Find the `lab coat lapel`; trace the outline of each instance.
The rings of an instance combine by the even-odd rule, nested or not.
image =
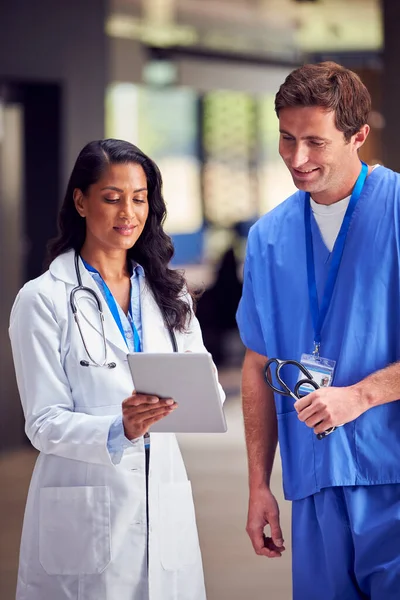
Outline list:
[[[144,277],[140,277],[140,292],[141,310],[142,330],[143,352],[171,352],[172,349],[169,335],[164,323],[161,312],[154,298],[153,294]]]
[[[95,281],[79,259],[80,272],[83,286],[92,289],[97,295],[101,303],[104,316],[104,328],[106,340],[118,348],[126,355],[128,351],[127,345],[103,296]],[[94,330],[98,333],[100,337],[96,335],[92,343],[101,344],[102,336],[100,317],[96,303],[91,298],[90,294],[84,292],[80,292],[76,294],[79,316],[86,331]],[[69,294],[72,288],[78,285],[75,269],[74,257],[75,251],[71,250],[57,257],[51,264],[49,269],[52,275],[73,287],[67,288],[68,298],[69,303]]]

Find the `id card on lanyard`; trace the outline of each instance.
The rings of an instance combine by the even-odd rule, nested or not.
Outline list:
[[[312,239],[311,220],[310,193],[306,193],[304,211],[308,289],[311,314],[314,333],[314,348],[312,354],[303,354],[300,361],[312,374],[316,382],[321,388],[332,384],[334,373],[335,361],[320,356],[321,340],[321,334],[324,322],[332,299],[347,236],[354,210],[359,199],[368,173],[368,165],[362,162],[362,168],[355,185],[337,238],[332,252],[332,256],[325,287],[322,298],[321,305],[319,307],[316,281],[313,245]],[[304,394],[315,390],[310,386],[301,386],[300,391]]]

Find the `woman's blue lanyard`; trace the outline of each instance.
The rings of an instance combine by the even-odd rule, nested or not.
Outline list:
[[[90,272],[98,273],[101,279],[106,298],[107,303],[114,319],[119,329],[128,348],[129,348],[121,320],[116,302],[110,290],[98,271],[82,259],[85,266]],[[131,318],[131,322],[133,331],[135,352],[141,352],[141,344],[139,335],[133,321],[132,312],[131,301],[130,299],[129,306],[129,314]]]
[[[319,310],[315,271],[314,254],[313,250],[311,222],[310,193],[306,193],[305,200],[304,211],[306,243],[308,286],[311,314],[314,331],[314,353],[318,358],[321,342],[321,332],[332,298],[335,284],[337,279],[339,268],[343,254],[345,243],[353,213],[362,191],[368,172],[368,165],[362,162],[362,168],[352,193],[351,198],[332,252],[332,257],[320,309]]]

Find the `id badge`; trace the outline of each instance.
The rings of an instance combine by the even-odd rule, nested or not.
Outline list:
[[[313,379],[319,387],[329,387],[333,381],[334,372],[336,361],[311,354],[303,354],[300,361],[303,366],[309,371]],[[315,389],[312,385],[304,383],[306,384],[301,385],[299,389],[299,394],[303,396],[315,391]],[[304,379],[304,374],[300,373],[298,380]]]

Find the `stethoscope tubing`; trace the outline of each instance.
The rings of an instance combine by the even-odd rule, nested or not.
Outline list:
[[[97,293],[93,289],[83,285],[79,267],[79,253],[75,252],[74,262],[78,285],[72,289],[69,300],[74,319],[76,324],[86,353],[90,361],[84,360],[80,360],[80,365],[84,367],[105,367],[112,369],[117,367],[115,362],[107,363],[107,342],[104,325],[104,316],[102,303]],[[96,362],[91,355],[84,337],[80,322],[78,308],[75,297],[78,292],[84,292],[90,295],[97,305],[101,327],[101,333],[103,344],[103,362]],[[178,347],[176,337],[173,328],[168,325],[169,334],[171,341],[173,352],[178,352]],[[164,318],[167,323],[169,322],[165,314]]]

